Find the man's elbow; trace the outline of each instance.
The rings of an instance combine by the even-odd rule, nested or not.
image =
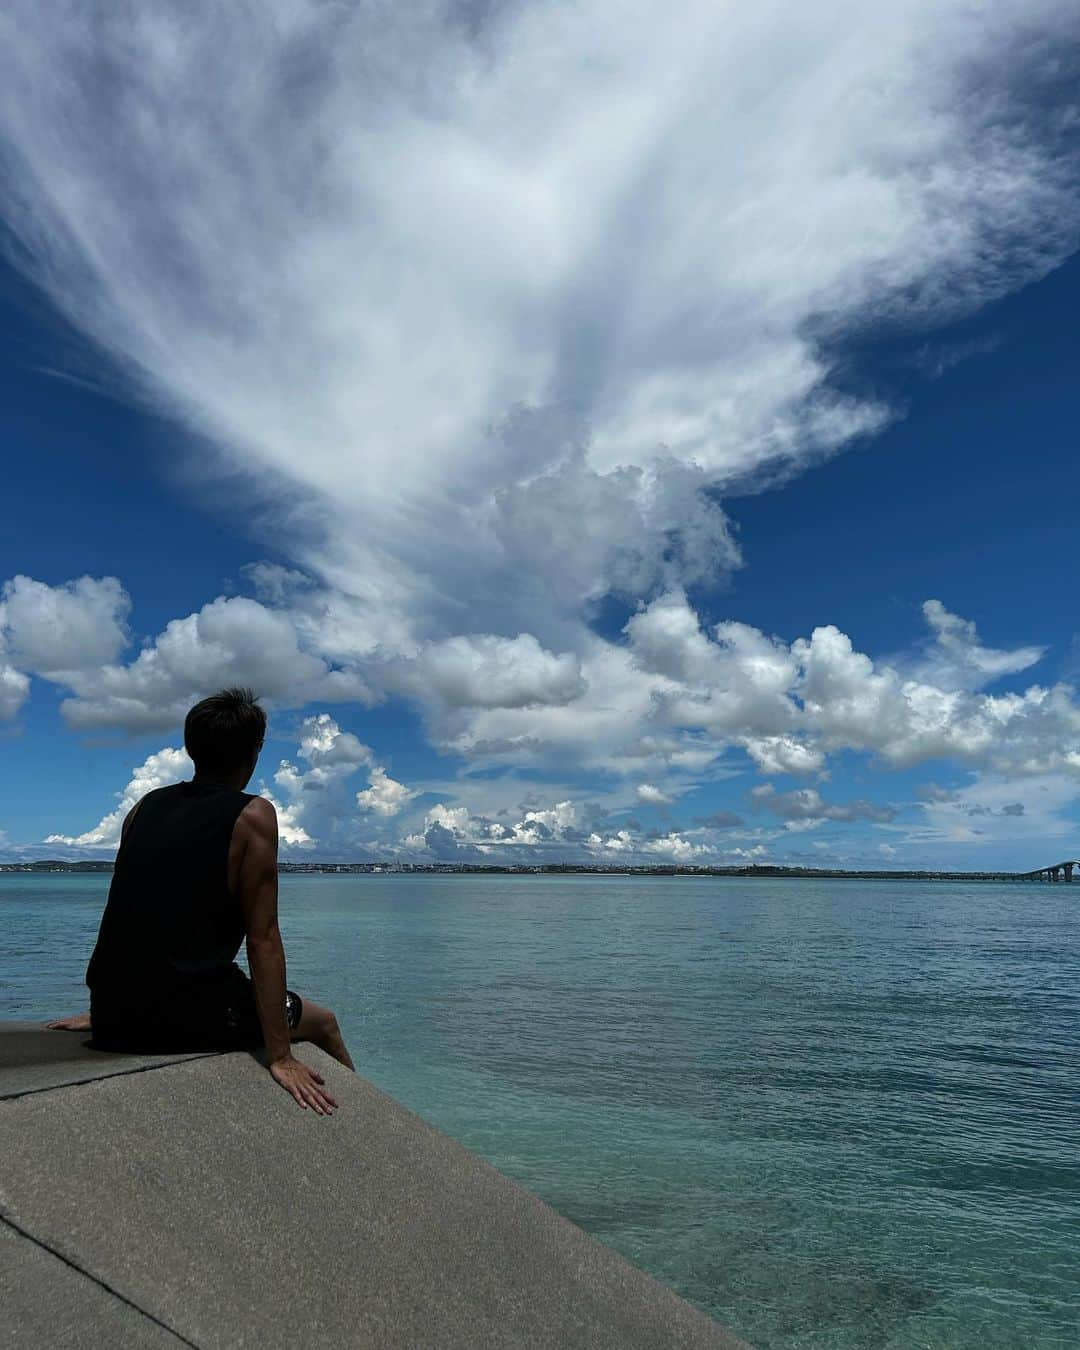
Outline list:
[[[282,947],[280,931],[276,923],[268,927],[250,931],[247,935],[247,945],[249,952],[253,950],[259,953],[273,951]]]

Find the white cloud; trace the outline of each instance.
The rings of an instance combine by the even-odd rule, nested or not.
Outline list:
[[[794,721],[794,710],[789,695],[798,675],[798,664],[785,644],[743,623],[726,622],[716,625],[711,639],[703,631],[683,592],[679,589],[660,596],[632,618],[626,626],[633,655],[642,669],[667,677],[671,684],[658,693],[670,721],[684,727],[697,727],[722,736],[752,736],[757,743],[781,745]]]
[[[525,824],[542,826],[554,833],[562,833],[580,826],[584,818],[580,805],[570,800],[562,800],[547,808],[526,810],[523,819]]]
[[[709,845],[702,843],[695,843],[674,831],[665,836],[645,841],[641,847],[644,853],[669,859],[676,864],[703,863],[715,855],[716,850]]]
[[[473,812],[464,804],[450,805],[438,802],[426,813],[420,830],[401,839],[401,846],[408,852],[427,852],[446,858],[466,856],[472,853],[497,861],[501,859],[520,861],[523,853],[530,857],[558,845],[560,854],[566,845],[577,845],[584,837],[581,828],[587,814],[582,805],[571,800],[562,800],[549,807],[526,810],[516,822],[507,824]]]
[[[60,705],[69,725],[80,730],[111,727],[140,731],[178,726],[192,703],[226,685],[249,685],[268,701],[297,707],[316,699],[371,702],[372,692],[355,672],[332,668],[323,658],[301,647],[291,616],[245,597],[218,597],[196,613],[173,621],[127,665],[109,664],[65,673],[62,681],[74,694]]]
[[[1020,692],[994,693],[956,687],[958,655],[954,648],[941,686],[904,672],[928,664],[926,650],[910,661],[873,660],[832,624],[787,643],[744,624],[724,622],[705,632],[682,591],[664,593],[630,618],[625,647],[591,636],[581,655],[582,695],[563,705],[444,710],[432,714],[428,728],[437,745],[479,764],[500,762],[551,768],[573,765],[622,776],[641,775],[657,791],[671,796],[700,775],[732,772],[734,754],[742,750],[762,773],[806,775],[826,772],[829,754],[847,750],[872,753],[888,766],[907,767],[939,758],[1019,774],[1080,770],[1080,707],[1069,685],[1031,686]],[[963,651],[982,665],[981,684],[1027,667],[1036,648],[990,651],[972,640]],[[954,627],[966,623],[949,615]]]
[[[919,846],[976,844],[982,847],[1008,842],[1016,855],[1020,847],[1033,846],[1068,853],[1067,839],[1076,833],[1076,825],[1070,814],[1080,797],[1080,778],[1059,773],[1035,773],[1025,778],[982,771],[972,774],[962,786],[946,790],[933,785],[921,792],[923,824],[907,829],[905,842]],[[1035,855],[1031,866],[1043,865],[1059,859]]]
[[[635,794],[638,800],[644,804],[663,807],[671,804],[674,799],[670,794],[649,783],[638,784],[635,790]]]
[[[92,669],[113,661],[128,642],[126,623],[131,603],[119,580],[111,576],[98,579],[85,576],[54,587],[18,574],[4,583],[0,596],[0,631],[12,665],[44,675]]]
[[[9,163],[3,207],[21,246],[14,255],[72,321],[118,359],[139,395],[200,431],[251,484],[280,544],[342,595],[306,618],[352,650],[480,633],[586,656],[581,610],[613,587],[641,596],[739,562],[712,488],[807,465],[883,424],[889,409],[833,387],[830,340],[883,319],[929,324],[980,304],[1050,269],[1075,243],[1076,200],[1044,82],[1077,20],[1065,0],[971,6],[967,0],[907,0],[869,8],[838,0],[793,9],[713,0],[631,1],[614,27],[602,1],[496,6],[465,24],[459,5],[431,3],[400,24],[389,11],[282,0],[247,6],[85,8],[14,0],[0,18],[0,131]],[[91,689],[72,712],[87,725],[111,724],[142,701],[126,676],[117,694]]]
[[[790,735],[774,736],[747,735],[741,738],[741,744],[761,772],[768,774],[789,774],[800,776],[820,771],[824,768],[825,756],[822,750]]]
[[[46,837],[44,843],[80,847],[115,847],[119,844],[122,824],[128,812],[146,793],[161,787],[190,778],[195,768],[184,750],[166,746],[159,751],[149,755],[141,765],[133,769],[131,779],[125,788],[117,794],[119,801],[117,808],[103,817],[96,826],[78,835],[52,834]]]
[[[352,733],[345,730],[325,711],[305,717],[298,726],[296,761],[281,758],[271,776],[271,786],[257,778],[257,789],[274,804],[278,812],[279,836],[283,848],[309,851],[316,847],[351,850],[385,842],[382,837],[365,826],[368,819],[386,819],[402,811],[418,793],[389,777],[383,767],[374,763],[371,750]],[[167,747],[149,756],[118,795],[119,805],[92,828],[80,834],[51,833],[44,842],[84,848],[114,848],[119,841],[121,824],[130,807],[149,790],[190,777],[194,769],[185,751]],[[356,794],[350,789],[349,780],[365,770],[369,777],[369,788]]]
[[[666,862],[681,865],[693,864],[704,865],[716,861],[718,850],[710,844],[694,841],[678,831],[672,831],[665,835],[643,838],[626,828],[605,835],[594,831],[586,841],[588,850],[597,862],[613,856],[629,862],[646,863]]]
[[[30,680],[26,675],[7,664],[0,661],[0,720],[9,720],[17,715],[29,694]]]
[[[591,850],[599,854],[607,853],[624,854],[637,851],[639,843],[635,835],[627,829],[622,829],[612,833],[605,838],[600,833],[594,832],[588,838],[587,843]]]
[[[693,734],[684,736],[655,725],[653,695],[664,682],[641,674],[627,649],[590,635],[583,640],[581,667],[584,692],[568,704],[431,711],[428,733],[439,747],[462,755],[476,763],[503,762],[557,766],[575,764],[630,773],[659,764],[694,764],[703,768],[713,757],[712,749],[695,747]]]
[[[286,758],[281,760],[273,776],[275,791],[263,787],[263,792],[277,808],[280,839],[285,846],[310,849],[320,842],[329,843],[341,825],[347,825],[352,815],[346,783],[358,770],[371,764],[371,751],[354,734],[344,731],[328,713],[318,713],[304,718],[300,726],[297,756],[309,764],[305,770]]]
[[[805,723],[826,750],[847,749],[876,751],[891,766],[906,767],[937,758],[953,758],[1023,775],[1053,768],[1080,769],[1080,713],[1071,688],[1061,684],[1048,688],[1035,685],[1018,694],[973,693],[905,678],[890,666],[876,667],[869,657],[854,650],[851,640],[832,626],[816,629],[808,642],[800,639],[791,646],[803,669],[802,697]]]
[[[391,817],[399,814],[417,794],[401,783],[389,777],[381,766],[372,767],[370,786],[356,794],[356,800],[361,807],[384,817]]]
[[[789,822],[810,821],[818,822],[823,820],[849,822],[863,820],[881,823],[893,821],[897,813],[894,808],[864,800],[857,800],[847,803],[827,803],[816,789],[808,788],[795,789],[785,793],[777,792],[772,784],[764,784],[751,789],[750,798],[756,806],[766,808],[772,813]]]
[[[584,691],[578,659],[571,653],[554,654],[545,650],[531,634],[523,633],[512,639],[488,635],[464,635],[425,645],[413,659],[396,663],[382,674],[386,686],[402,690],[426,702],[442,703],[452,707],[509,708],[568,703]]]
[[[86,653],[108,654],[122,638],[115,616],[128,614],[127,594],[113,578],[50,588],[20,577],[5,589],[5,645],[34,660],[31,669],[72,692],[61,706],[75,728],[177,726],[193,701],[227,684],[252,684],[273,706],[300,706],[316,698],[372,702],[390,691],[406,692],[421,705],[433,743],[473,762],[545,767],[569,765],[643,779],[637,799],[662,806],[701,776],[734,772],[733,755],[742,750],[764,775],[823,773],[832,752],[867,751],[898,768],[942,758],[1018,775],[1080,771],[1080,705],[1065,684],[995,694],[974,687],[1023,671],[1042,655],[1042,648],[991,649],[980,644],[974,624],[931,601],[924,608],[934,641],[913,656],[874,661],[832,624],[788,644],[743,623],[720,622],[706,632],[681,589],[667,591],[639,609],[626,625],[626,644],[582,635],[579,654],[548,652],[528,633],[509,640],[485,634],[414,644],[410,653],[387,658],[378,650],[336,668],[314,644],[320,630],[291,604],[296,589],[281,588],[284,608],[241,597],[219,598],[188,617],[173,621],[128,664],[88,665]],[[301,753],[309,762],[306,791],[313,791],[328,754],[368,763],[371,754],[336,726],[329,747],[321,747],[318,719],[310,719]],[[0,668],[0,714],[15,715],[30,687],[25,673],[6,661]],[[361,804],[374,813],[376,800],[390,801],[372,780]],[[52,620],[34,628],[32,598],[39,598]],[[85,637],[99,619],[105,636]],[[64,671],[50,668],[60,658],[72,664]]]
[[[931,598],[922,605],[923,613],[935,637],[935,646],[925,657],[918,671],[919,678],[942,686],[976,689],[1006,675],[1022,672],[1038,662],[1046,652],[1043,646],[1026,646],[1009,651],[984,647],[979,640],[975,624],[948,611],[940,601]]]
[[[319,776],[322,782],[342,772],[348,772],[371,761],[372,751],[352,733],[343,731],[328,713],[319,713],[307,717],[302,721],[298,752],[313,766],[310,775]]]

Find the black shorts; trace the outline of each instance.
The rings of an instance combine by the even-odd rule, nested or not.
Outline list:
[[[237,968],[229,980],[182,994],[153,1007],[136,1010],[103,1009],[91,999],[92,1043],[96,1048],[119,1050],[157,1050],[180,1051],[253,1049],[263,1046],[264,1040],[251,979]],[[303,1010],[303,999],[292,990],[287,990],[285,1002],[286,1022],[291,1031],[298,1027]]]

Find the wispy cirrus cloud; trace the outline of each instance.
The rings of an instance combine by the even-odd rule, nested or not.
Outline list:
[[[831,340],[885,320],[930,324],[975,306],[1053,267],[1076,241],[1077,199],[1065,156],[1070,102],[1057,86],[1080,25],[1070,4],[919,0],[870,8],[839,0],[796,7],[634,0],[614,26],[601,0],[473,8],[429,2],[400,15],[384,6],[305,3],[37,5],[16,0],[0,19],[0,130],[6,167],[2,205],[17,242],[14,257],[73,322],[117,360],[135,390],[198,431],[262,501],[298,560],[351,599],[357,630],[427,637],[528,632],[560,651],[576,638],[581,608],[614,587],[643,595],[738,563],[713,488],[806,465],[883,425],[888,406],[840,392],[831,378]]]

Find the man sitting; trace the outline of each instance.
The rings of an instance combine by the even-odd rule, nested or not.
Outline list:
[[[124,821],[109,894],[85,980],[90,990],[90,1014],[47,1023],[50,1028],[92,1031],[94,1048],[133,1050],[229,1050],[266,1045],[271,1076],[303,1106],[327,1115],[337,1104],[323,1086],[325,1079],[291,1054],[291,1040],[310,1040],[349,1068],[354,1068],[333,1013],[286,988],[286,965],[277,912],[277,814],[271,801],[244,791],[254,772],[265,734],[266,715],[249,689],[226,689],[196,704],[186,716],[183,742],[196,768],[191,780],[150,791],[134,805]],[[234,959],[245,936],[251,979]]]

